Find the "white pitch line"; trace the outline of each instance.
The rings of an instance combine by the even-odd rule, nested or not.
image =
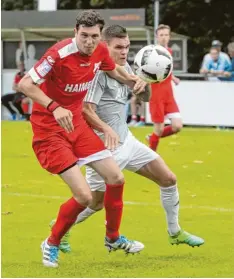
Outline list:
[[[193,132],[234,132],[234,131],[233,127],[227,129],[221,130],[217,130],[216,128],[202,127],[201,128],[197,127],[198,128],[190,127],[185,127],[187,126],[183,127],[183,131],[188,132],[192,131]],[[137,129],[142,129],[140,130],[151,128],[154,126],[152,125],[146,125],[148,126],[136,127],[131,127],[132,131],[136,130]]]
[[[234,208],[224,208],[208,206],[191,205],[185,206],[187,205],[183,205],[179,207],[182,209],[202,209],[211,211],[226,212],[234,212]],[[18,193],[10,192],[5,194],[12,196],[25,197],[39,198],[46,199],[60,199],[65,200],[69,197],[61,196],[49,196],[36,194],[24,193]],[[154,203],[140,202],[128,201],[124,201],[124,204],[129,205],[149,206],[160,206],[160,203]]]

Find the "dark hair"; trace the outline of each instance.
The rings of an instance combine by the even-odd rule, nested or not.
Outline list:
[[[157,28],[156,30],[156,34],[157,34],[159,30],[168,29],[170,33],[171,31],[171,29],[169,25],[160,24]]]
[[[101,32],[105,24],[105,22],[104,20],[99,13],[93,10],[86,10],[88,11],[84,11],[79,14],[78,15],[76,19],[76,29],[78,30],[80,25],[82,25],[86,27],[92,27],[99,24]]]
[[[105,28],[102,33],[103,39],[104,40],[108,42],[112,39],[115,38],[126,38],[128,35],[126,28],[123,27],[119,25],[112,25],[110,26]]]

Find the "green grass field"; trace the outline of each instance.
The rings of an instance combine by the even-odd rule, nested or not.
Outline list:
[[[74,228],[71,240],[73,251],[70,255],[60,255],[60,265],[58,269],[50,269],[42,267],[41,258],[40,243],[49,233],[48,223],[56,216],[60,204],[70,197],[69,191],[59,177],[53,176],[40,168],[31,148],[31,128],[29,123],[23,122],[2,122],[2,277],[30,277],[34,278],[61,277],[81,278],[88,277],[216,277],[234,277],[234,216],[234,150],[233,146],[234,138],[234,131],[219,131],[208,129],[196,129],[186,128],[177,136],[173,136],[162,140],[159,147],[159,152],[177,175],[180,192],[180,222],[183,228],[204,238],[206,242],[204,246],[195,249],[185,246],[172,246],[168,244],[165,218],[163,210],[160,205],[159,190],[154,183],[129,172],[125,172],[126,184],[124,199],[126,201],[121,232],[128,237],[141,241],[145,244],[145,250],[140,254],[126,256],[121,250],[114,253],[108,254],[103,245],[104,229],[104,211],[97,214],[85,222]],[[150,132],[151,127],[132,129],[137,138],[143,141],[146,134]]]

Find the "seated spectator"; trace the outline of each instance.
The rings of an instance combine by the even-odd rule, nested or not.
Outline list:
[[[230,56],[231,60],[231,71],[229,79],[229,81],[234,81],[234,42],[230,43],[229,42],[227,49],[228,47],[228,52]]]
[[[230,62],[230,58],[229,57],[226,53],[221,51],[222,45],[222,43],[218,40],[213,40],[211,46],[211,48],[216,48],[219,53],[219,57],[220,55],[221,59],[226,60],[229,62]],[[210,59],[211,61],[211,57],[210,52],[206,54],[203,59],[202,66],[203,67]]]
[[[231,68],[231,64],[230,59],[228,61],[225,57],[221,56],[219,51],[214,47],[213,46],[210,50],[210,59],[207,59],[206,63],[204,63],[204,64],[200,70],[200,73],[205,74],[209,74],[210,77],[209,80],[217,80],[221,80],[224,78],[230,77]]]
[[[1,98],[2,105],[6,107],[9,111],[11,113],[12,119],[12,120],[16,120],[18,115],[18,119],[25,119],[24,112],[21,106],[21,104],[22,100],[26,97],[23,93],[19,92],[18,88],[18,84],[19,82],[25,74],[24,64],[20,62],[19,66],[19,70],[20,70],[15,76],[12,89],[17,93],[11,93],[3,95]]]

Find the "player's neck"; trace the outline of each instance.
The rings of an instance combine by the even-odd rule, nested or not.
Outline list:
[[[81,51],[79,51],[80,55],[83,56],[87,56],[85,57],[90,56],[86,54]]]

